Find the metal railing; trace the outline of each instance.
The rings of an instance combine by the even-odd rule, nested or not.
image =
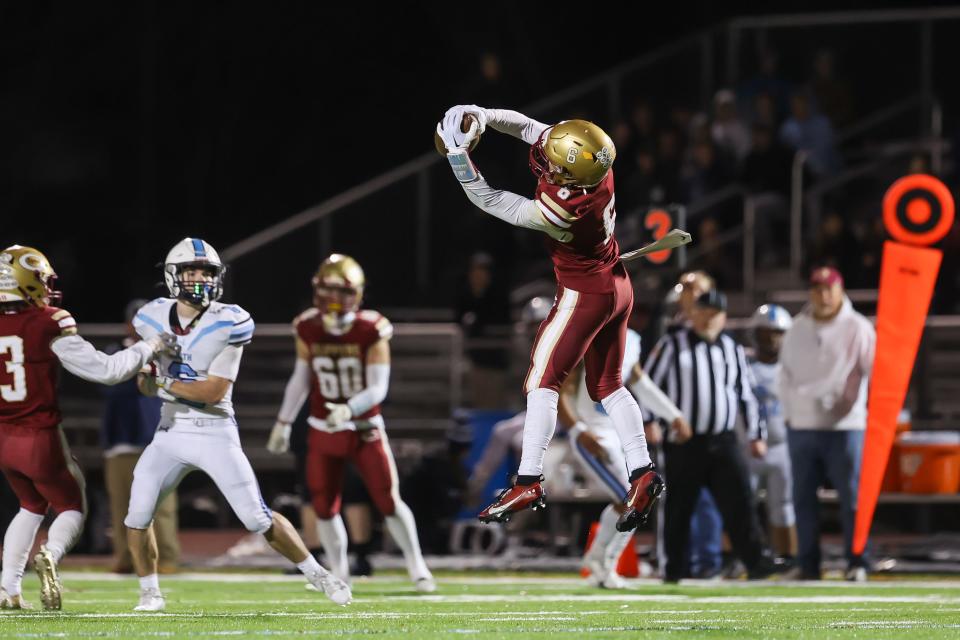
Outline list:
[[[711,29],[704,30],[590,78],[527,106],[524,110],[532,116],[546,118],[561,108],[568,110],[579,100],[590,98],[592,109],[605,113],[611,122],[619,117],[626,89],[637,84],[638,75],[669,65],[690,64],[692,73],[669,73],[671,78],[682,77],[686,85],[681,93],[697,96],[701,105],[706,105],[719,83],[717,69],[726,64],[725,85],[734,85],[741,77],[745,57],[740,49],[750,35],[759,43],[766,42],[768,30],[783,33],[793,29],[904,23],[920,25],[915,73],[902,74],[903,83],[918,79],[919,86],[902,86],[903,93],[918,94],[876,112],[838,135],[838,141],[850,141],[903,114],[905,109],[932,104],[933,21],[960,20],[960,7],[841,12],[764,16],[737,19]],[[430,250],[435,218],[445,206],[437,194],[438,186],[429,173],[439,166],[440,158],[433,151],[418,156],[390,171],[355,186],[226,248],[222,253],[224,259],[235,262],[257,250],[308,226],[318,224],[317,244],[322,255],[332,247],[335,229],[333,215],[360,204],[385,190],[403,187],[413,194],[412,205],[393,213],[411,218],[405,228],[413,231],[405,240],[415,245],[411,257],[419,291],[430,291],[436,258]],[[797,271],[802,263],[803,215],[802,155],[795,161],[793,191],[791,203],[790,264]],[[921,126],[935,132],[941,119],[935,109],[933,115],[923,120]],[[377,208],[372,207],[362,215],[373,214]]]

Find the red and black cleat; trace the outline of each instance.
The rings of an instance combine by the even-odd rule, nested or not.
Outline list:
[[[541,484],[543,477],[541,476],[540,480],[528,485],[515,484],[511,487],[502,491],[495,502],[484,509],[478,514],[478,518],[482,523],[499,522],[507,522],[513,514],[528,508],[535,510],[546,508],[545,493]]]
[[[620,516],[616,524],[616,529],[621,532],[631,531],[646,522],[658,498],[665,488],[664,482],[652,464],[635,471],[631,483],[630,489],[624,501],[625,510]]]

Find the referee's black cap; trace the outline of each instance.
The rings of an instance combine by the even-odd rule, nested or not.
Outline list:
[[[696,302],[697,306],[711,308],[720,311],[726,312],[728,307],[727,299],[726,295],[717,289],[712,289],[698,296]]]

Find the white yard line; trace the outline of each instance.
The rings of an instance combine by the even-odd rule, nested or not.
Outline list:
[[[845,589],[915,589],[960,590],[960,580],[928,581],[871,581],[864,583],[854,583],[841,581],[737,581],[683,580],[680,585],[712,589],[725,588],[789,587]],[[527,585],[539,587],[554,586],[585,586],[583,578],[559,576],[535,577],[517,576],[445,576],[438,578],[439,584],[477,586],[502,584],[514,586]],[[192,582],[256,583],[304,583],[304,577],[297,575],[250,573],[182,573],[163,578],[163,582],[187,581]],[[60,573],[64,581],[99,581],[136,582],[133,576],[107,573],[69,571]],[[409,580],[401,575],[356,579],[356,584],[409,584]],[[633,587],[663,586],[658,579],[636,579],[627,581]]]

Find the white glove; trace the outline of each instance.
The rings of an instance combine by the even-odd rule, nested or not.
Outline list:
[[[140,370],[138,377],[142,382],[141,391],[148,396],[157,396],[163,399],[172,401],[176,399],[170,392],[170,387],[175,380],[168,376],[161,374],[158,366],[155,361],[151,361]]]
[[[474,116],[477,120],[479,126],[477,133],[478,136],[484,133],[489,119],[488,114],[488,110],[482,107],[475,105],[459,105],[453,108],[456,109],[461,109],[463,114],[468,114]]]
[[[329,412],[326,420],[329,425],[334,427],[338,427],[353,417],[353,412],[347,404],[341,404],[331,403],[327,402],[325,406]]]
[[[479,116],[469,108],[480,110],[479,107],[458,105],[451,108],[445,113],[444,117],[437,127],[437,131],[443,141],[449,153],[459,150],[466,150],[474,139],[481,134],[486,122],[486,116]],[[461,125],[463,117],[466,113],[474,114],[475,118],[470,128],[466,133],[462,132]]]
[[[288,451],[291,431],[291,424],[277,420],[273,426],[265,448],[271,453],[276,454],[281,454]]]
[[[437,132],[447,149],[447,158],[457,180],[462,183],[469,183],[475,181],[480,175],[470,158],[468,151],[471,141],[478,135],[480,119],[475,119],[467,133],[463,133],[460,128],[463,112],[460,107],[452,107],[445,115],[444,119],[437,126]]]
[[[165,354],[176,360],[180,358],[181,352],[181,348],[176,336],[169,333],[161,333],[145,341],[153,350],[155,355],[160,354]]]

